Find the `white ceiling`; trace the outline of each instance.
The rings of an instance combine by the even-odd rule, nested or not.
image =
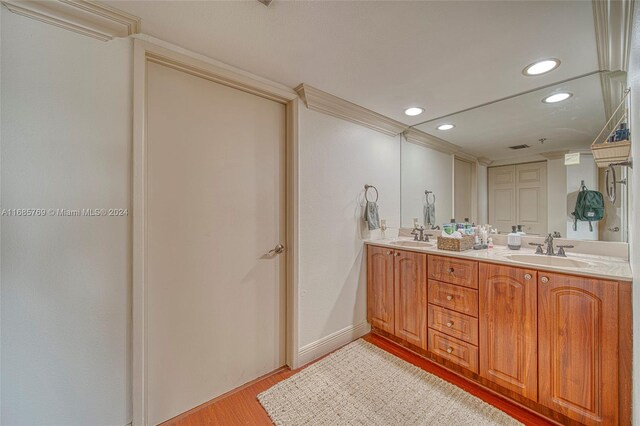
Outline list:
[[[461,147],[468,153],[496,160],[570,149],[587,149],[606,123],[600,78],[599,73],[548,88],[539,90],[523,95],[417,126],[420,130],[444,139]],[[542,99],[556,92],[568,92],[574,94],[569,100],[553,104],[542,103]],[[444,123],[456,124],[456,128],[446,131],[440,131],[435,128]],[[529,144],[531,148],[513,151],[507,147],[522,144]],[[543,145],[537,141],[541,138],[547,138]]]
[[[256,1],[109,1],[105,3],[141,17],[143,32],[283,84],[292,88],[303,82],[409,125],[596,70],[598,66],[591,1],[443,1],[292,1],[274,0],[269,8]],[[545,57],[561,58],[562,66],[546,76],[524,77],[521,72],[526,65]],[[406,117],[402,112],[408,106],[423,106],[427,113],[415,118]]]

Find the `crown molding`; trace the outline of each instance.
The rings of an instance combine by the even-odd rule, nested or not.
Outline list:
[[[479,164],[486,167],[493,163],[493,160],[490,159],[486,157],[478,157],[477,160]]]
[[[328,93],[303,83],[294,89],[304,101],[307,108],[314,110],[364,126],[391,136],[397,136],[409,127],[404,124],[360,106]]]
[[[407,141],[419,144],[447,154],[454,154],[469,161],[476,162],[476,157],[466,153],[456,145],[411,127],[407,125],[321,90],[304,83],[295,88],[295,90],[308,108],[372,129],[391,136],[403,135]]]
[[[126,37],[140,32],[140,18],[91,0],[62,0],[36,1],[2,0],[2,4],[11,12],[77,33],[103,41],[108,41],[118,37]]]
[[[476,157],[470,154],[464,152],[461,148],[456,145],[434,136],[414,128],[409,128],[404,133],[406,140],[410,142],[419,144],[446,154],[455,155],[463,159],[474,162],[478,160]]]
[[[628,66],[631,40],[631,34],[634,3],[634,0],[592,0],[598,57],[599,66],[600,70],[613,71],[626,71]]]

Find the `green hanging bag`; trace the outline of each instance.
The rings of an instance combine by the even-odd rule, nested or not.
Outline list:
[[[575,209],[572,214],[574,217],[574,224],[573,229],[577,232],[577,220],[589,222],[589,227],[590,231],[593,231],[592,222],[596,222],[602,220],[604,217],[604,197],[600,192],[596,191],[588,190],[585,185],[582,185],[577,197]]]

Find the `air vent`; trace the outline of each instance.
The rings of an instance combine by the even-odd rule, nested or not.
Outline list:
[[[521,145],[510,146],[509,149],[516,150],[525,149],[530,147],[529,145],[523,144]]]

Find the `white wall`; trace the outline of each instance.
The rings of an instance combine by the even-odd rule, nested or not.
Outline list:
[[[60,424],[125,425],[130,421],[130,287],[131,259],[130,217],[2,217],[1,322],[2,425]],[[131,41],[125,40],[104,43],[4,11],[2,15],[1,56],[2,125],[1,138],[1,208],[130,208],[131,186]]]
[[[448,223],[453,216],[453,159],[452,155],[440,152],[419,144],[402,140],[402,227],[413,227],[413,218],[419,218],[419,222],[423,224],[423,207],[425,199],[425,190],[432,190],[436,198],[436,224]]]
[[[633,425],[640,425],[640,338],[640,292],[637,287],[640,282],[640,223],[637,219],[640,212],[640,198],[638,194],[640,187],[640,173],[636,170],[629,169],[629,178],[632,183],[629,193],[629,227],[630,257],[634,280],[634,287],[632,293],[633,326],[634,332],[633,355]],[[628,77],[628,83],[631,90],[631,103],[630,128],[632,132],[632,157],[637,165],[640,160],[640,7],[635,6]]]
[[[478,213],[477,224],[488,224],[488,177],[487,166],[476,164],[477,176],[478,198]]]
[[[548,230],[549,233],[560,232],[563,237],[567,237],[567,220],[568,216],[567,201],[567,168],[564,164],[564,157],[562,158],[547,160],[547,178],[548,192],[547,190]],[[574,187],[571,191],[575,191]]]
[[[355,124],[301,107],[299,120],[299,328],[300,362],[304,363],[329,350],[332,346],[366,331],[366,261],[361,237],[368,236],[362,216],[364,184],[373,184],[379,191],[380,218],[386,218],[389,227],[399,227],[400,155],[400,137],[391,137]]]

